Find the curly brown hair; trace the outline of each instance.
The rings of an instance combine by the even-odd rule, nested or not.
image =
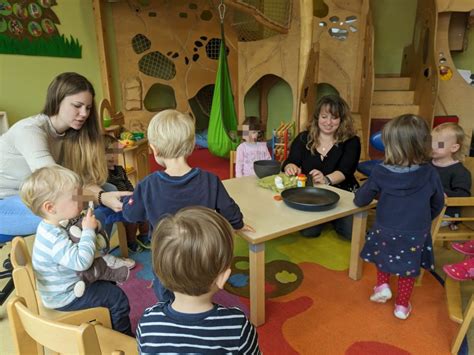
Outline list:
[[[334,135],[335,140],[335,144],[341,143],[355,136],[356,134],[349,106],[340,96],[334,95],[328,95],[323,97],[319,100],[312,120],[308,122],[307,131],[308,129],[308,141],[306,147],[313,155],[317,154],[317,148],[320,143],[319,139],[320,131],[318,124],[319,116],[322,108],[326,106],[331,114],[336,117],[340,118],[340,124]]]

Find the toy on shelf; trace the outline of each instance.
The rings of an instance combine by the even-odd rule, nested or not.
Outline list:
[[[124,116],[122,112],[114,112],[108,100],[103,99],[100,105],[99,116],[102,132],[113,136],[118,139],[123,148],[123,155],[118,159],[121,159],[120,165],[124,167],[131,182],[135,187],[137,182],[145,177],[149,173],[148,150],[148,142],[143,131],[135,130],[131,132],[126,130],[124,126]]]
[[[281,122],[280,126],[276,129],[273,130],[272,141],[272,157],[274,160],[283,161],[287,158],[289,150],[289,146],[293,138],[294,134],[294,122],[290,122],[286,123],[285,122]]]

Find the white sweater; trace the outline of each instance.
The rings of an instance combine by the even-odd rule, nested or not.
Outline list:
[[[60,135],[56,133],[50,121],[49,117],[43,114],[39,114],[19,121],[12,126],[7,132],[0,137],[0,198],[18,194],[20,186],[26,178],[30,176],[32,172],[42,167],[56,164],[60,159],[61,152],[64,134]]]

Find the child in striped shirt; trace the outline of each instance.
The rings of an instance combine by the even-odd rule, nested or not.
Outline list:
[[[208,208],[195,206],[182,209],[175,214],[164,218],[155,229],[152,240],[152,253],[153,269],[165,287],[174,292],[175,299],[161,302],[145,310],[137,329],[137,337],[140,354],[168,353],[237,354],[260,354],[257,332],[241,310],[237,308],[229,308],[212,303],[212,297],[218,290],[223,288],[231,272],[230,267],[233,256],[233,229],[227,220],[216,212]]]
[[[60,225],[60,221],[71,219],[79,215],[82,209],[81,188],[82,184],[78,175],[68,169],[55,165],[36,170],[22,185],[20,193],[22,199],[33,213],[43,218],[38,227],[32,253],[32,263],[36,278],[41,299],[45,307],[62,311],[71,311],[96,307],[105,307],[109,309],[113,328],[118,331],[131,335],[131,328],[129,316],[130,309],[128,299],[124,292],[116,285],[108,281],[96,281],[86,286],[82,297],[75,297],[74,288],[81,281],[78,273],[88,270],[94,262],[96,247],[96,230],[98,223],[90,208],[82,221],[82,233],[78,242],[74,243],[65,229]]]

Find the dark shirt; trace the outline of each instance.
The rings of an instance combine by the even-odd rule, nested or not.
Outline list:
[[[470,189],[471,191],[471,175],[469,171],[465,168],[461,162],[456,163],[445,167],[440,167],[435,165],[431,163],[438,172],[443,186],[444,191],[448,197],[467,197],[471,196]],[[453,217],[457,214],[459,215],[461,210],[459,207],[448,207],[445,214]]]
[[[166,214],[173,214],[182,208],[190,206],[203,206],[215,210],[229,221],[234,229],[240,229],[244,226],[242,214],[238,206],[228,194],[219,178],[215,175],[194,167],[190,172],[182,176],[170,176],[162,171],[152,173],[139,182],[132,196],[125,197],[123,201],[123,217],[130,222],[140,222],[149,221],[153,229]]]
[[[359,137],[355,136],[341,143],[334,145],[329,151],[326,156],[322,159],[320,154],[313,155],[310,150],[306,147],[308,140],[308,131],[303,131],[296,137],[291,145],[289,156],[282,165],[282,170],[290,163],[294,164],[301,168],[303,174],[308,175],[311,170],[316,169],[320,171],[325,175],[331,174],[335,171],[339,171],[345,176],[345,180],[335,186],[345,190],[352,191],[356,189],[359,185],[354,175],[360,158],[361,148]]]
[[[376,217],[376,223],[382,227],[409,232],[429,229],[432,221],[441,211],[444,205],[444,194],[440,179],[435,169],[429,164],[422,164],[417,170],[401,173],[393,172],[383,165],[376,165],[368,179],[356,192],[354,202],[358,206],[366,206],[378,195]]]
[[[131,191],[135,190],[127,175],[125,170],[122,166],[118,165],[115,165],[113,169],[109,169],[108,172],[108,177],[107,182],[117,187],[118,191]]]
[[[161,302],[147,309],[137,325],[137,342],[141,354],[153,354],[160,353],[175,354],[179,353],[194,354],[260,354],[257,332],[254,327],[248,320],[243,312],[237,308],[228,308],[215,304],[213,308],[207,312],[192,314],[181,313],[173,309],[169,302]]]

